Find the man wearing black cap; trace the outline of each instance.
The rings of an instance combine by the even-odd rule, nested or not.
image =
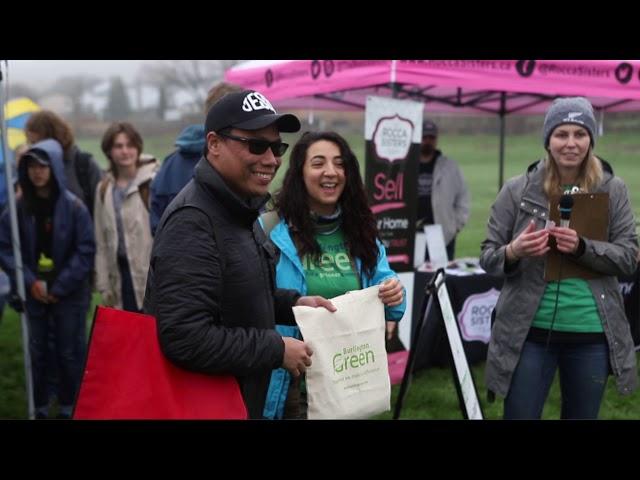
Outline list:
[[[432,120],[424,119],[423,124],[420,165],[418,179],[418,206],[417,225],[419,229],[425,225],[438,224],[442,226],[445,243],[449,260],[453,260],[455,256],[455,241],[457,233],[463,228],[469,217],[470,195],[460,168],[454,160],[445,156],[437,149],[438,127]],[[425,258],[429,260],[429,254],[427,249]]]
[[[296,291],[276,289],[273,274],[273,248],[256,222],[260,209],[269,200],[268,188],[276,173],[288,145],[280,140],[280,132],[297,132],[301,122],[292,114],[278,114],[264,95],[252,90],[227,94],[210,108],[205,123],[206,142],[204,155],[195,167],[194,177],[172,201],[162,216],[155,236],[145,295],[144,311],[156,317],[161,348],[168,358],[182,368],[203,373],[234,375],[238,380],[250,418],[261,418],[272,369],[284,367],[297,377],[311,364],[312,351],[304,342],[291,338],[283,338],[275,331],[275,318],[280,323],[294,323],[291,307],[295,305],[320,306],[335,309],[329,301],[320,297],[301,297]]]

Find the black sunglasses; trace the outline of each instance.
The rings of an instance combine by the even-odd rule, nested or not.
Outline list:
[[[216,132],[219,136],[242,142],[247,143],[250,153],[258,155],[264,154],[270,147],[275,157],[282,157],[284,154],[290,145],[279,140],[272,142],[262,139],[242,137],[223,132]]]

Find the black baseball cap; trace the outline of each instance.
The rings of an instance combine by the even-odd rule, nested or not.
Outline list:
[[[43,151],[39,149],[30,149],[24,154],[21,160],[27,162],[27,164],[33,161],[35,161],[40,164],[44,166],[50,166],[51,162],[47,154]]]
[[[228,128],[236,128],[246,130],[259,130],[275,123],[280,132],[296,132],[300,130],[301,124],[298,118],[292,114],[278,114],[268,99],[258,91],[245,90],[238,92],[228,93],[211,106],[207,114],[205,125],[205,135],[212,131],[216,132]]]
[[[438,130],[437,126],[433,121],[426,119],[423,121],[422,130],[422,136],[432,136],[437,137],[438,135]]]

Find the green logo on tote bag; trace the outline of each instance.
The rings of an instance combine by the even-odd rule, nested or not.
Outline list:
[[[375,363],[375,356],[368,343],[361,345],[356,345],[343,348],[341,352],[336,353],[333,357],[333,368],[336,373],[342,373],[348,370],[353,370],[371,363]]]

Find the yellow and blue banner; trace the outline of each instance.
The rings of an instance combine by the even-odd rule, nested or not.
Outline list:
[[[26,138],[24,128],[28,119],[33,112],[40,110],[40,107],[33,101],[25,96],[8,101],[4,106],[4,115],[7,131],[7,141],[9,153],[9,160],[13,163],[15,149],[22,144],[26,143]],[[0,148],[0,206],[4,206],[7,197],[6,192],[5,170],[4,163],[4,149]]]

